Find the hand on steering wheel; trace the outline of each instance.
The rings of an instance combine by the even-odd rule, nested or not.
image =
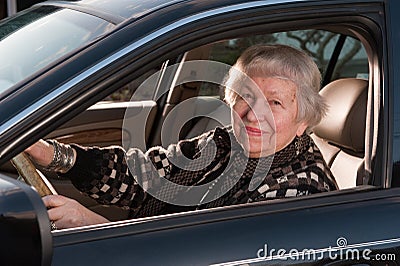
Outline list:
[[[37,191],[41,197],[49,195],[56,195],[57,193],[55,189],[44,175],[38,170],[37,170],[35,166],[29,157],[24,151],[13,158],[11,161],[13,165],[24,180],[28,184],[34,187]]]
[[[28,184],[34,187],[41,197],[52,195],[57,195],[57,193],[53,186],[45,176],[38,170],[37,170],[35,166],[29,157],[25,152],[22,152],[10,160],[11,162],[19,174],[24,180]],[[53,221],[50,221],[51,230],[55,230],[58,228]]]
[[[47,165],[52,161],[54,150],[47,142],[40,140],[26,150],[30,156],[24,152],[18,155],[12,159],[12,163],[26,183],[27,183],[34,187],[42,198],[44,203],[48,209],[48,214],[51,221],[51,229],[54,230],[58,228],[65,228],[103,223],[108,222],[108,220],[100,215],[88,209],[75,200],[59,195],[49,181],[41,172],[37,170],[30,158],[32,158],[41,165]]]
[[[34,187],[40,196],[43,197],[49,195],[56,195],[58,194],[52,185],[44,175],[38,170],[37,170],[35,166],[29,157],[24,151],[13,158],[11,161],[13,165],[16,169],[19,174],[24,180],[28,184]],[[54,222],[52,221],[50,222],[51,230],[56,230],[57,228]]]

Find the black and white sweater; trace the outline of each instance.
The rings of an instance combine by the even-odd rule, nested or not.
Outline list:
[[[245,203],[250,202],[306,195],[339,189],[319,150],[310,137],[305,134],[300,137],[296,137],[288,146],[271,157],[256,159],[245,156],[242,147],[237,143],[231,128],[218,128],[195,138],[181,141],[177,144],[171,145],[166,149],[159,147],[153,147],[145,153],[138,149],[129,149],[126,153],[121,147],[115,146],[105,148],[73,146],[77,152],[77,160],[73,168],[67,173],[61,176],[69,178],[77,188],[102,204],[115,204],[122,207],[131,209],[134,217],[141,217],[182,211]]]

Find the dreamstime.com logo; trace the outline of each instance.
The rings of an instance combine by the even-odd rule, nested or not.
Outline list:
[[[305,249],[301,250],[295,249],[289,249],[291,250],[269,248],[266,243],[263,248],[258,249],[257,254],[257,261],[272,260],[304,260],[313,261],[325,259],[352,261],[396,261],[396,254],[380,254],[374,253],[370,248],[365,248],[369,244],[348,245],[347,239],[343,237],[339,237],[336,242],[336,246],[320,249]]]

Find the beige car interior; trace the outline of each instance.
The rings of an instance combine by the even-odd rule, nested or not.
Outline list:
[[[367,80],[352,78],[346,78],[333,81],[324,87],[320,93],[325,99],[329,107],[327,114],[321,122],[313,128],[313,132],[312,136],[315,142],[320,149],[327,163],[336,179],[340,189],[355,187],[356,185],[360,185],[360,180],[362,180],[365,144],[365,134],[368,82]]]

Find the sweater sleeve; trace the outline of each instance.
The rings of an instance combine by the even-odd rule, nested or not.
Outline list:
[[[153,190],[157,190],[162,184],[159,182],[161,177],[169,179],[175,167],[173,163],[178,161],[183,158],[193,158],[199,150],[199,137],[189,140],[181,141],[177,144],[171,145],[166,149],[159,147],[154,147],[150,149],[145,153],[139,149],[131,148],[126,152],[122,147],[116,146],[112,146],[103,148],[95,147],[85,147],[73,144],[71,146],[77,151],[77,158],[73,167],[66,174],[60,174],[61,177],[70,179],[74,186],[82,192],[88,195],[101,204],[113,204],[125,208],[137,209],[144,201],[148,195],[146,191]]]

